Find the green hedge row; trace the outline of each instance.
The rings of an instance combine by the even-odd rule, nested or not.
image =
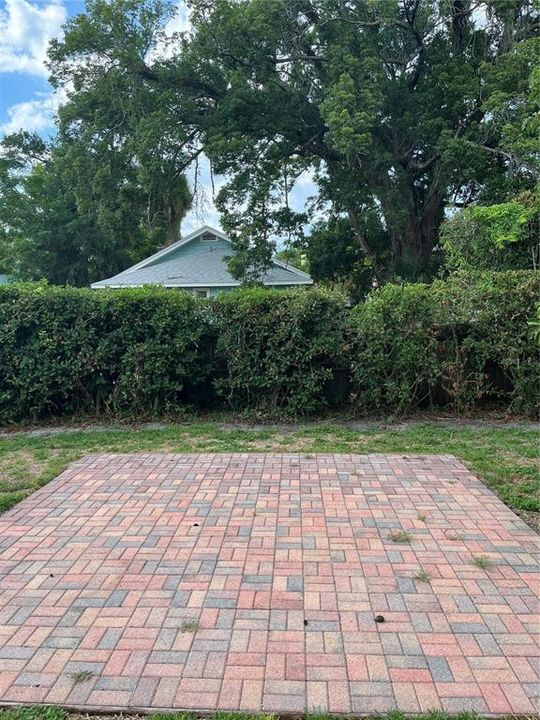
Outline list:
[[[376,292],[363,304],[352,311],[352,322],[356,343],[352,372],[356,407],[367,410],[384,409],[402,413],[419,404],[446,406],[458,411],[471,409],[493,401],[514,411],[533,412],[538,406],[539,357],[538,348],[528,323],[533,319],[540,292],[540,274],[531,270],[456,276],[429,284],[389,285]]]
[[[0,290],[0,418],[3,422],[33,420],[44,416],[86,413],[119,413],[150,414],[171,409],[177,405],[186,385],[196,387],[205,381],[211,365],[203,346],[206,333],[204,313],[195,298],[184,293],[172,293],[160,289],[124,290],[116,293],[28,284],[3,286]]]
[[[218,393],[237,409],[245,408],[296,415],[311,414],[322,409],[330,399],[329,387],[335,372],[346,363],[348,324],[348,315],[345,297],[320,289],[287,291],[254,289],[225,295],[213,304],[217,334],[216,354],[220,369],[215,385]]]
[[[256,289],[234,292],[212,301],[199,300],[185,293],[157,288],[93,291],[29,284],[0,286],[0,424],[34,421],[44,417],[80,414],[102,414],[142,417],[176,413],[186,406],[227,407],[270,415],[300,415],[320,412],[330,405],[342,404],[356,411],[404,412],[417,405],[440,405],[463,411],[491,401],[518,411],[532,412],[538,405],[538,354],[529,326],[540,291],[538,272],[508,272],[456,277],[428,285],[387,286],[373,293],[366,302],[350,310],[343,295],[320,289],[277,291]]]

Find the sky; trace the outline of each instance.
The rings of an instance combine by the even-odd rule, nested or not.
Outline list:
[[[48,83],[45,63],[48,44],[51,39],[62,36],[62,28],[67,19],[85,10],[84,0],[0,0],[0,136],[22,129],[48,136],[54,134],[54,118],[61,99]],[[208,161],[203,157],[199,165],[199,188],[192,211],[187,215],[182,224],[182,233],[187,234],[204,224],[220,228],[219,216],[212,200],[212,186]],[[314,189],[310,177],[305,175],[292,192],[290,200],[293,209],[301,210]],[[178,0],[180,11],[171,24],[171,31],[185,30],[190,24],[182,0]],[[226,179],[218,177],[213,180],[216,191]],[[187,176],[193,181],[194,173],[193,169]]]

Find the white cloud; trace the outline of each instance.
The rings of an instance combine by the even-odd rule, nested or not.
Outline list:
[[[159,59],[167,59],[172,57],[177,49],[177,43],[171,41],[176,34],[187,32],[191,29],[191,25],[188,8],[185,4],[184,0],[177,0],[174,14],[172,18],[168,21],[163,30],[163,36],[147,54],[146,61],[151,63]]]
[[[39,133],[51,129],[54,125],[54,117],[63,98],[62,94],[57,92],[32,100],[19,103],[14,105],[7,109],[7,114],[8,118],[6,122],[0,125],[0,134],[7,134],[21,130]]]
[[[62,35],[62,26],[68,17],[66,9],[60,0],[53,0],[47,4],[27,2],[29,0],[6,0],[4,9],[0,9],[0,71],[5,72],[19,72],[44,77],[48,75],[45,65],[47,49],[50,39]]]
[[[165,31],[168,36],[172,36],[174,33],[185,32],[191,28],[191,22],[190,22],[188,9],[183,0],[179,0],[177,3],[177,10],[175,16],[166,24]]]

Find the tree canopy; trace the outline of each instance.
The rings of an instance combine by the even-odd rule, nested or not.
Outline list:
[[[354,295],[391,277],[430,277],[440,260],[439,230],[449,208],[508,202],[518,193],[534,189],[538,170],[538,13],[528,0],[189,0],[191,32],[167,34],[174,7],[160,0],[89,0],[86,12],[68,21],[64,37],[50,46],[51,81],[68,97],[59,114],[58,134],[48,161],[33,168],[24,185],[54,164],[54,180],[63,184],[77,220],[99,229],[102,244],[118,247],[118,261],[179,237],[179,222],[192,200],[184,172],[205,151],[214,171],[227,177],[216,201],[236,250],[230,268],[239,279],[256,280],[269,262],[279,236],[306,253],[316,278],[343,281]],[[291,192],[306,171],[314,178],[314,196],[301,213],[292,209]],[[35,242],[31,227],[21,234]],[[0,219],[12,212],[3,207]]]
[[[4,139],[0,155],[0,221],[2,244],[0,262],[7,271],[24,278],[47,277],[51,282],[84,285],[115,273],[161,247],[180,238],[180,221],[191,205],[192,195],[184,173],[186,167],[185,138],[179,125],[173,138],[166,125],[173,118],[166,88],[157,93],[155,81],[144,77],[152,74],[152,53],[165,42],[164,28],[173,10],[164,3],[152,2],[90,0],[86,13],[74,17],[67,25],[64,40],[52,42],[49,54],[52,83],[67,97],[59,112],[57,136],[50,143],[19,133]]]
[[[224,220],[235,239],[241,256],[247,254],[247,238],[294,231],[306,219],[291,212],[288,199],[295,180],[306,168],[314,171],[317,190],[314,206],[330,217],[346,219],[357,257],[383,276],[390,271],[412,274],[429,271],[446,206],[503,199],[507,193],[534,184],[539,155],[532,135],[523,140],[522,127],[538,109],[531,85],[539,46],[533,36],[539,23],[530,3],[514,0],[476,3],[468,0],[392,0],[376,3],[365,0],[253,0],[247,2],[191,0],[195,33],[186,54],[195,76],[211,86],[208,91],[201,84],[197,97],[204,111],[203,140],[216,169],[231,178],[218,197]],[[257,255],[257,243],[251,243],[251,255]]]

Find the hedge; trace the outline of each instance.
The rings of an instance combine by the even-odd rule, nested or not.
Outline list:
[[[131,414],[143,415],[169,411],[191,401],[210,373],[211,367],[205,347],[208,327],[202,307],[191,295],[159,289],[132,289],[118,291],[63,288],[37,284],[5,285],[0,288],[0,421],[35,421],[41,417],[88,413]]]
[[[216,357],[224,372],[216,382],[217,391],[235,409],[247,408],[273,414],[312,414],[319,411],[329,403],[332,375],[347,362],[346,355],[347,308],[345,297],[319,288],[307,291],[254,289],[222,296],[214,305],[218,333]]]
[[[538,406],[538,348],[528,323],[533,318],[540,291],[539,273],[530,271],[510,271],[502,273],[483,273],[456,276],[430,284],[388,285],[373,293],[367,301],[352,311],[351,320],[356,339],[352,365],[353,401],[357,410],[382,410],[402,413],[418,405],[439,405],[461,411],[491,403],[516,411],[533,412]]]
[[[342,295],[319,288],[277,291],[258,289],[236,291],[209,302],[178,291],[155,288],[92,291],[31,284],[0,286],[0,423],[35,422],[42,418],[75,415],[125,415],[136,418],[177,413],[187,406],[234,409],[274,416],[296,416],[318,413],[339,402],[355,411],[403,413],[418,405],[444,406],[460,411],[495,403],[515,411],[533,412],[538,406],[538,353],[529,322],[533,318],[540,288],[538,272],[518,271],[457,276],[428,285],[388,285],[372,293],[366,302],[350,310]]]

